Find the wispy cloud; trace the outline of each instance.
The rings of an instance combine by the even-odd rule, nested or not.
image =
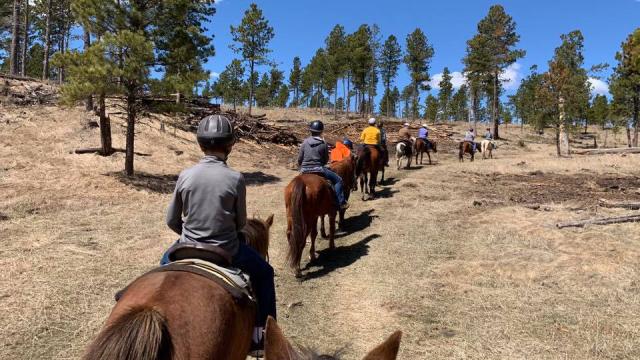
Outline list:
[[[605,82],[599,79],[593,78],[589,78],[588,80],[590,84],[591,89],[591,93],[594,95],[598,94],[599,95],[608,95],[609,93],[609,85]],[[640,2],[640,0],[636,1]]]
[[[211,73],[210,71],[210,78],[212,79],[216,79],[220,77],[220,73],[212,71]]]
[[[514,90],[519,87],[522,77],[520,71],[522,66],[518,63],[514,63],[506,69],[500,76],[503,83],[503,87],[508,90]],[[458,71],[455,71],[451,73],[452,80],[451,81],[454,89],[458,89],[467,82],[467,80],[462,72]],[[432,78],[429,84],[433,89],[438,90],[440,89],[439,84],[442,79],[442,73],[439,73],[432,76]]]

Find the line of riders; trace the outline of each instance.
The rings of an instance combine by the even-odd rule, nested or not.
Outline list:
[[[228,256],[228,266],[239,269],[249,276],[257,307],[255,324],[253,328],[249,353],[255,356],[262,356],[265,346],[265,328],[269,322],[276,323],[276,298],[273,267],[269,264],[265,253],[260,253],[250,246],[249,234],[243,229],[248,225],[246,201],[246,187],[243,175],[227,166],[227,160],[235,143],[234,127],[229,119],[220,115],[211,115],[200,121],[197,133],[197,140],[204,155],[198,164],[181,172],[168,208],[166,222],[169,228],[180,237],[164,254],[160,263],[162,268],[171,263],[171,255],[175,248],[187,245],[199,246],[204,245]],[[354,147],[352,142],[345,138],[330,154],[328,143],[321,137],[325,127],[321,121],[314,121],[309,126],[310,136],[302,142],[297,162],[301,173],[321,174],[333,185],[337,205],[342,212],[349,207],[345,194],[343,179],[328,168],[329,161],[338,161],[350,157]],[[129,286],[119,300],[102,332],[90,347],[85,359],[100,358],[100,354],[110,350],[108,344],[115,335],[118,324],[124,329],[123,322],[133,321],[131,313],[147,307],[160,310],[162,306],[157,299],[150,305],[151,300],[156,295],[133,294],[137,288],[134,284],[145,281],[146,273]],[[382,121],[368,120],[369,126],[362,131],[360,138],[363,147],[374,147],[382,153],[382,166],[388,166],[387,136]],[[172,329],[182,320],[172,321],[169,308],[183,304],[189,312],[190,301],[216,301],[212,299],[196,299],[199,287],[176,303],[167,304],[160,321],[167,321],[168,333],[181,330]],[[399,132],[400,141],[411,145],[418,140],[428,142],[429,129],[423,124],[415,139],[411,136],[407,122]],[[204,355],[214,350],[198,348],[200,339],[190,338],[180,345],[189,349],[174,348],[173,352],[188,351],[195,352],[197,347]],[[386,347],[388,354],[374,359],[396,359],[400,338],[395,334],[388,341],[396,342],[396,346]],[[473,128],[465,134],[465,139],[475,146]],[[222,331],[213,325],[201,324],[203,331]],[[267,235],[272,223],[270,218],[263,229]],[[154,293],[170,291],[154,283],[157,288]],[[489,131],[484,137],[492,138]],[[137,346],[143,346],[139,339]],[[220,358],[234,358],[229,355]],[[178,317],[185,316],[181,312]]]

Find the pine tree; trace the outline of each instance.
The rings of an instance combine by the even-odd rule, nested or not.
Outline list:
[[[438,97],[439,109],[439,114],[441,114],[441,120],[448,121],[450,120],[452,114],[451,107],[451,102],[453,94],[453,85],[451,81],[452,77],[448,67],[445,67],[442,74],[442,79],[439,84],[439,88],[440,88]]]
[[[50,71],[50,61],[51,51],[50,53],[51,45],[51,35],[52,13],[53,7],[52,0],[47,0],[46,4],[45,15],[45,23],[44,38],[43,43],[44,43],[43,66],[42,79],[45,80],[49,79]]]
[[[383,85],[385,89],[385,93],[383,97],[384,101],[380,102],[380,110],[388,116],[395,116],[395,102],[391,103],[388,101],[393,99],[393,95],[391,88],[398,73],[399,67],[402,61],[402,50],[395,36],[394,35],[390,35],[385,42],[382,48],[380,60],[380,71]]]
[[[335,81],[335,85],[331,85],[334,95],[334,119],[337,119],[337,109],[338,81],[344,74],[348,58],[346,55],[346,36],[344,27],[340,25],[336,25],[332,30],[328,37],[326,38],[325,43],[329,72],[326,79],[328,81]]]
[[[270,78],[268,73],[264,73],[261,78],[255,90],[255,99],[257,106],[263,108],[269,106],[272,100],[270,92]]]
[[[19,60],[18,55],[20,39],[20,14],[21,4],[20,0],[14,0],[13,3],[12,28],[12,32],[10,52],[10,74],[17,75],[19,71]]]
[[[218,82],[218,89],[226,103],[232,102],[233,106],[233,110],[236,111],[236,106],[241,102],[244,95],[244,83],[243,79],[245,70],[240,60],[234,59],[225,69],[220,75]]]
[[[277,95],[274,105],[278,107],[285,108],[287,105],[289,98],[290,92],[288,86],[285,84],[281,84],[280,88]]]
[[[231,49],[240,54],[249,67],[249,114],[251,114],[252,105],[253,101],[256,76],[255,77],[256,65],[263,65],[269,63],[267,56],[271,51],[268,46],[275,35],[273,29],[265,18],[261,9],[254,3],[252,3],[242,19],[241,24],[236,27],[231,26],[231,32],[233,39],[236,44],[231,45]]]
[[[466,121],[468,118],[468,89],[467,85],[463,84],[453,96],[450,105],[450,113],[454,121]]]
[[[365,107],[364,108],[365,93],[367,92],[372,68],[375,60],[373,50],[371,46],[371,30],[368,25],[361,25],[356,32],[348,36],[347,41],[347,46],[350,57],[349,70],[356,95],[356,111],[364,115]],[[348,96],[347,104],[349,107],[350,101]]]
[[[598,94],[593,99],[591,105],[589,109],[588,118],[593,125],[597,125],[605,128],[606,124],[609,119],[610,109],[608,100],[606,96]],[[585,126],[585,133],[587,128]]]
[[[425,112],[424,117],[426,120],[430,120],[434,122],[435,123],[436,122],[438,117],[439,103],[437,98],[431,94],[429,94],[426,99],[425,102]]]
[[[515,117],[519,118],[522,126],[526,124],[533,126],[538,131],[543,131],[546,125],[547,117],[542,111],[543,105],[541,103],[542,99],[537,96],[542,85],[543,75],[537,72],[537,66],[533,65],[530,70],[530,74],[523,79],[516,93],[512,97],[512,102],[514,106]]]
[[[417,29],[406,38],[406,53],[404,59],[406,65],[409,70],[411,78],[411,83],[413,87],[413,99],[410,113],[413,118],[419,118],[419,111],[420,91],[423,90],[425,91],[430,89],[428,83],[430,79],[429,74],[430,62],[434,54],[434,49],[429,43],[426,36],[421,29]]]
[[[295,57],[293,60],[293,66],[289,76],[289,88],[293,93],[293,99],[291,105],[293,107],[298,107],[300,100],[301,76],[302,72],[301,67],[301,61],[299,57]]]
[[[500,87],[502,80],[500,76],[506,68],[525,55],[523,50],[514,49],[519,40],[519,35],[515,32],[516,25],[512,18],[507,14],[501,5],[495,5],[490,8],[488,15],[478,23],[478,34],[467,42],[467,54],[464,60],[465,66],[465,72],[470,74],[476,81],[481,80],[486,88],[486,93],[490,95],[491,103],[494,137],[499,139],[499,123],[498,116]]]
[[[640,28],[629,35],[625,42],[622,43],[621,49],[616,55],[616,59],[618,63],[610,80],[610,87],[613,98],[613,106],[615,113],[623,118],[630,119],[634,130],[632,140],[630,146],[638,147],[638,136],[640,124]]]
[[[556,142],[558,155],[561,155],[560,137],[563,128],[568,128],[586,116],[590,94],[587,71],[583,68],[584,58],[583,54],[584,40],[581,31],[575,31],[561,36],[562,44],[555,51],[554,57],[549,63],[549,70],[543,75],[542,87],[537,95],[540,99],[539,105],[543,108],[548,118],[556,129]]]

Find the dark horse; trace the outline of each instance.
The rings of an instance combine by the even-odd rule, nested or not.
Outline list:
[[[265,342],[265,360],[337,360],[338,356],[326,355],[319,355],[310,350],[303,348],[297,350],[293,347],[275,321],[270,317],[267,322]],[[395,360],[399,350],[402,332],[396,331],[384,342],[369,352],[362,360]]]
[[[437,143],[433,141],[429,141],[421,138],[417,138],[414,146],[415,154],[415,160],[416,164],[423,165],[423,157],[424,153],[427,153],[429,161],[429,165],[433,164],[432,163],[430,152],[432,151],[437,154]],[[420,159],[418,163],[418,157],[420,154]]]
[[[351,190],[353,189],[356,182],[355,171],[356,161],[353,156],[349,156],[341,161],[333,162],[329,165],[330,169],[340,176],[343,181],[344,196],[347,202],[350,198]],[[339,227],[342,228],[344,221],[345,209],[340,209],[338,213],[339,217]],[[324,228],[324,218],[323,216],[322,227],[322,236],[326,238],[327,237]]]
[[[360,179],[360,187],[362,195],[362,200],[366,200],[365,194],[369,194],[369,197],[375,197],[375,188],[377,184],[377,180],[378,172],[382,171],[382,182],[384,182],[384,169],[383,156],[376,146],[370,145],[363,145],[357,148],[356,173],[356,177]]]
[[[218,359],[245,360],[248,354],[256,316],[256,309],[252,302],[237,302],[224,288],[205,277],[187,272],[175,271],[147,273],[131,283],[112,311],[104,327],[96,338],[89,346],[84,356],[84,360],[114,360],[118,359],[137,360]],[[249,245],[260,244],[256,249],[262,249],[262,256],[267,257],[266,247],[269,241],[269,230],[273,222],[273,214],[265,221],[254,219],[249,220],[244,232]]]
[[[335,248],[334,238],[335,234],[335,224],[337,213],[337,207],[334,190],[324,177],[313,174],[301,174],[294,178],[285,189],[285,202],[287,213],[287,238],[289,246],[288,253],[288,263],[295,271],[296,277],[301,277],[300,263],[307,237],[311,236],[310,261],[316,260],[315,243],[318,233],[318,218],[328,214],[329,222],[329,249]]]
[[[472,143],[467,141],[464,141],[459,143],[459,161],[462,162],[464,161],[464,154],[470,154],[470,161],[474,162],[474,158],[475,152]]]

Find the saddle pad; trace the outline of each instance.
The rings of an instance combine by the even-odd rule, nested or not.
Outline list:
[[[249,277],[238,269],[234,268],[226,268],[198,259],[184,259],[162,266],[156,268],[146,273],[144,276],[151,273],[171,271],[180,271],[192,273],[206,278],[214,282],[222,287],[229,292],[236,302],[242,302],[247,301],[256,302],[251,290],[251,285]],[[116,302],[122,297],[129,286],[116,294]]]

